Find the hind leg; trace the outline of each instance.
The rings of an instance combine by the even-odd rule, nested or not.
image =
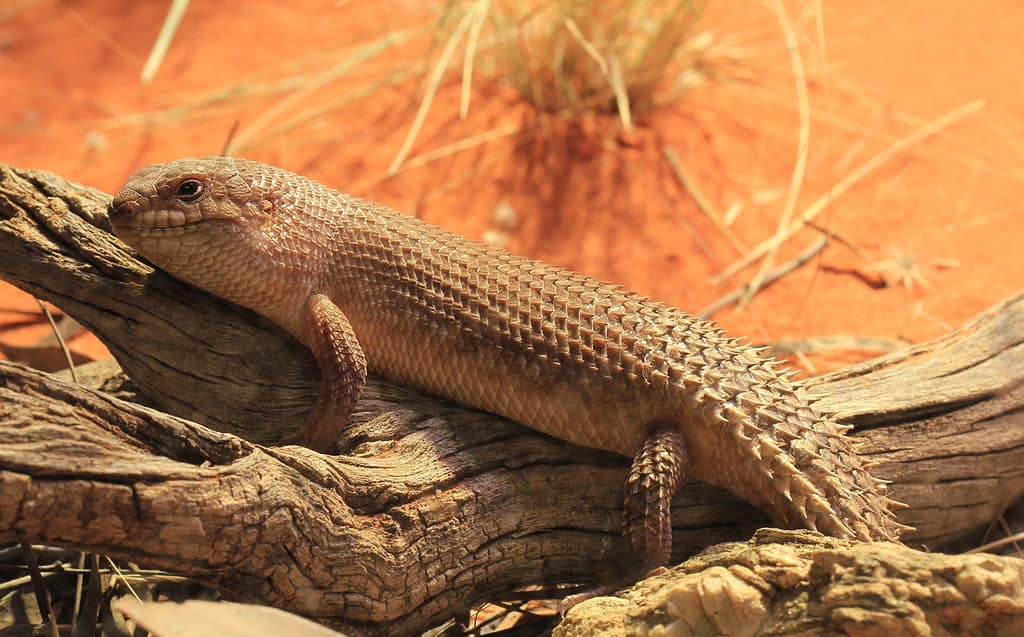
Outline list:
[[[635,455],[626,483],[624,511],[624,535],[627,542],[629,563],[636,565],[637,572],[642,574],[656,568],[666,566],[669,560],[672,544],[670,506],[673,495],[683,480],[687,457],[685,443],[679,432],[667,429],[656,432],[647,438],[641,448]]]
[[[630,584],[643,577],[653,570],[667,565],[672,547],[670,506],[673,495],[683,480],[687,458],[685,442],[680,434],[673,430],[666,429],[657,431],[648,437],[635,455],[627,478],[625,491],[623,532],[627,545],[626,568],[617,584],[601,586],[563,599],[559,605],[559,611],[563,615],[573,606],[592,597],[609,594],[621,586]]]

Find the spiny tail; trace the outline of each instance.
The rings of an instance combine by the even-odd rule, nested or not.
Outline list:
[[[774,493],[774,497],[764,498],[777,521],[788,526],[803,526],[831,536],[861,540],[898,541],[901,533],[911,528],[898,522],[894,510],[906,506],[885,496],[887,482],[871,475],[846,433],[851,428],[837,423],[836,416],[815,408],[814,397],[805,389],[787,378],[793,373],[777,370],[778,360],[764,356],[761,349],[740,344],[738,339],[727,339],[701,351],[707,365],[697,380],[697,401],[705,403],[739,448],[749,454],[752,466]],[[723,336],[717,329],[711,329],[716,336]]]
[[[868,541],[875,540],[898,541],[901,533],[911,528],[897,522],[894,510],[906,506],[885,496],[887,482],[869,474],[870,465],[861,459],[854,444],[846,435],[850,427],[838,424],[833,413],[826,413],[815,406],[813,397],[803,388],[787,379],[790,374],[775,369],[778,361],[761,357],[758,352],[759,364],[748,365],[746,370],[753,382],[730,402],[735,406],[722,406],[721,415],[731,426],[731,432],[739,444],[747,449],[779,497],[774,498],[773,512],[779,521],[790,526],[801,526],[831,535]]]

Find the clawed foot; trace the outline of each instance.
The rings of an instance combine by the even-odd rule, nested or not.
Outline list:
[[[558,603],[558,610],[560,617],[564,618],[567,612],[576,605],[591,598],[607,595],[615,591],[615,587],[607,586],[600,586],[586,590],[582,592],[565,597]]]
[[[581,602],[597,597],[609,595],[622,588],[628,587],[640,580],[656,576],[665,575],[669,573],[669,569],[664,566],[659,566],[637,577],[625,577],[619,580],[617,585],[607,585],[597,586],[579,593],[567,596],[560,601],[558,605],[558,610],[560,617],[564,617],[569,610]]]

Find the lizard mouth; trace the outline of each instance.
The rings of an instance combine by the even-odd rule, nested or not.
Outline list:
[[[122,201],[112,201],[108,208],[108,215],[113,225],[121,227],[138,228],[157,228],[161,229],[184,226],[201,220],[201,216],[189,214],[182,210],[145,208],[138,200],[129,199]]]
[[[160,227],[114,224],[114,226],[120,234],[126,232],[142,238],[151,237],[156,237],[181,236],[187,233],[197,230],[199,225],[205,222],[200,221],[178,226]]]
[[[125,202],[116,206],[112,203],[108,209],[108,216],[114,229],[119,233],[129,233],[139,237],[164,236],[178,236],[198,230],[201,226],[226,221],[225,219],[213,219],[194,215],[181,210],[168,209],[158,210],[141,210],[136,207],[133,202]]]

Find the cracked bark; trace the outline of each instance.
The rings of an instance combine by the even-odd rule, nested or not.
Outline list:
[[[330,458],[296,447],[268,447],[304,422],[319,376],[310,353],[267,321],[180,283],[138,260],[109,231],[104,209],[110,196],[47,173],[0,166],[0,276],[67,311],[105,340],[134,385],[107,369],[87,389],[8,363],[0,363],[0,541],[23,539],[100,551],[213,582],[238,599],[268,603],[358,632],[409,633],[437,624],[470,605],[527,583],[587,580],[619,551],[621,491],[628,460],[570,446],[490,415],[466,410],[371,379],[347,433],[347,454]],[[1024,490],[1024,295],[1017,295],[942,338],[811,381],[854,428],[881,477],[893,480],[892,496],[911,505],[899,518],[919,529],[907,541],[936,549],[997,518]],[[673,504],[675,561],[716,542],[748,538],[765,518],[721,490],[690,482]],[[140,397],[159,412],[120,399]]]

